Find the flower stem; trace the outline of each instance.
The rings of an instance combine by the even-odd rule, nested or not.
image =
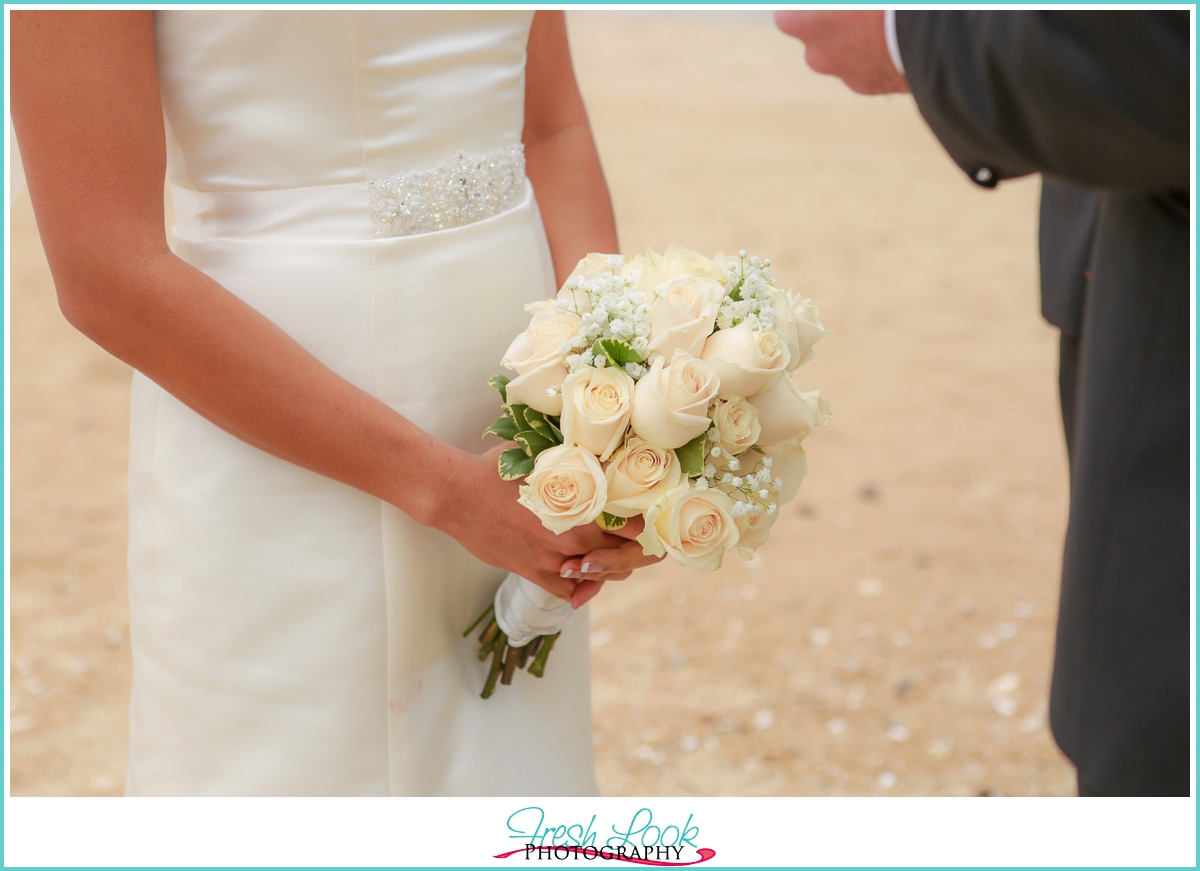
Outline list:
[[[551,651],[555,642],[561,633],[556,634],[545,637],[535,660],[529,668],[529,672],[536,677],[540,678],[544,676],[545,665]]]
[[[493,647],[493,660],[481,694],[481,698],[488,699],[494,691],[498,677],[500,676],[503,653],[507,646],[507,639],[502,631],[496,637]]]
[[[535,657],[539,651],[545,636],[536,636],[527,646],[529,657]]]
[[[486,645],[493,640],[499,631],[499,627],[497,621],[493,618],[488,624],[479,638],[481,644]]]
[[[506,650],[502,676],[500,682],[504,685],[509,685],[512,683],[513,675],[517,667],[520,657],[519,649],[506,644]]]
[[[489,632],[490,636],[490,640],[486,643],[481,644],[478,656],[480,661],[484,661],[494,648],[498,642],[501,635],[499,631],[497,623],[493,620],[489,627]]]
[[[488,606],[480,615],[464,632],[462,636],[464,638],[468,637],[481,622],[493,612],[494,608],[494,602],[489,602]]]

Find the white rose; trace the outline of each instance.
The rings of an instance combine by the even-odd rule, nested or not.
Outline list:
[[[593,279],[607,272],[630,280],[634,289],[641,290],[649,295],[652,291],[656,275],[647,257],[643,255],[628,256],[591,253],[579,262],[558,294],[558,298],[571,302],[582,311],[590,307],[590,300],[584,291],[570,289],[567,285],[572,278]],[[621,262],[614,266],[617,260]]]
[[[649,351],[670,358],[676,349],[681,349],[696,357],[700,357],[706,340],[712,333],[719,307],[725,295],[725,288],[715,280],[684,274],[670,279],[655,288],[649,336]]]
[[[749,398],[748,402],[756,409],[761,430],[757,444],[763,446],[779,444],[794,439],[803,440],[815,426],[827,426],[832,417],[829,403],[819,396],[820,390],[807,393],[800,392],[791,375],[786,375],[779,378],[773,386]]]
[[[724,282],[728,280],[731,276],[732,268],[734,264],[734,259],[729,257],[719,250],[712,259],[714,265],[719,272],[718,280]]]
[[[681,564],[691,568],[711,570],[719,567],[725,551],[736,546],[741,534],[732,515],[732,503],[728,496],[719,490],[709,488],[700,483],[689,485],[685,479],[683,484],[671,490],[645,513],[645,530],[637,538],[645,553],[657,556],[669,554]]]
[[[573,313],[555,313],[550,304],[536,303],[526,308],[534,313],[530,326],[514,339],[501,362],[504,367],[517,372],[518,376],[509,382],[506,388],[507,399],[511,403],[525,404],[545,414],[558,415],[562,409],[562,399],[558,391],[567,375],[562,344],[574,338],[581,325],[581,319]]]
[[[736,519],[741,533],[737,546],[744,556],[746,551],[752,552],[765,543],[768,538],[772,527],[781,513],[777,510],[769,514],[765,511],[755,514],[747,514]]]
[[[778,445],[763,448],[765,455],[772,458],[771,474],[782,480],[782,489],[774,495],[773,500],[781,507],[795,498],[807,473],[806,454],[798,440],[792,440]]]
[[[732,455],[738,455],[758,442],[760,434],[759,412],[744,397],[736,396],[728,401],[719,403],[713,415],[714,423],[722,450]]]
[[[643,513],[668,492],[680,484],[683,474],[678,458],[674,451],[662,448],[635,436],[613,455],[605,470],[608,489],[608,501],[604,512],[620,517],[632,517]]]
[[[545,527],[556,534],[561,534],[573,528],[597,520],[607,500],[607,484],[603,470],[593,454],[577,446],[559,445],[539,453],[534,470],[520,487],[519,502],[538,516]]]
[[[641,290],[649,296],[652,292],[656,275],[650,262],[646,255],[635,255],[627,258],[618,275],[631,281],[633,290]]]
[[[801,356],[792,298],[787,292],[777,288],[772,291],[771,301],[774,318],[773,327],[781,332],[789,349],[790,361],[787,368],[790,372],[797,367]]]
[[[567,376],[563,384],[561,427],[565,444],[582,446],[597,456],[601,462],[607,460],[625,435],[632,411],[634,380],[623,371],[611,367],[603,368],[582,367]]]
[[[729,399],[735,396],[751,396],[765,389],[785,371],[790,361],[790,353],[782,333],[775,329],[763,331],[753,329],[749,323],[744,322],[735,327],[717,331],[705,343],[702,358],[712,366],[720,379],[720,399]]]
[[[719,381],[712,367],[680,350],[676,350],[668,366],[664,357],[656,357],[649,370],[636,384],[631,425],[638,436],[663,448],[672,449],[680,447],[705,431],[711,422],[707,416],[708,406],[718,393]]]
[[[791,357],[787,370],[792,371],[813,359],[812,346],[828,333],[820,323],[814,301],[793,296],[790,291],[775,290],[772,295],[772,307],[774,314],[774,328],[781,331],[788,346]]]
[[[568,278],[592,279],[606,272],[615,272],[619,270],[620,266],[615,269],[612,265],[613,258],[619,258],[622,266],[626,261],[625,256],[600,253],[589,253],[579,262]]]
[[[689,275],[708,278],[721,283],[725,278],[725,270],[713,260],[673,242],[662,255],[649,250],[649,259],[658,277],[660,283],[681,275]]]
[[[809,362],[814,356],[812,348],[819,340],[828,334],[820,322],[814,301],[794,297],[793,304],[794,327],[796,331],[798,352],[788,367],[789,371]]]

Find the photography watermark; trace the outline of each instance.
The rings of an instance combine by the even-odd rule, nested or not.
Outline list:
[[[522,847],[494,855],[498,859],[518,858],[527,861],[616,861],[644,865],[679,867],[707,862],[716,855],[713,849],[697,846],[700,829],[691,813],[685,820],[657,824],[650,808],[640,808],[626,824],[609,826],[602,842],[595,813],[587,822],[547,822],[545,809],[529,805],[510,814],[506,822],[509,838],[524,842]]]

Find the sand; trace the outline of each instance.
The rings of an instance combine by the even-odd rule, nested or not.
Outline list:
[[[1045,715],[1068,488],[1055,379],[1057,335],[1037,314],[1036,178],[979,191],[947,158],[907,97],[865,99],[806,69],[801,45],[775,32],[764,14],[572,12],[569,19],[577,69],[614,199],[624,251],[679,242],[702,251],[743,249],[772,258],[779,282],[815,299],[831,335],[797,377],[804,390],[820,388],[834,408],[833,424],[808,439],[809,477],[753,562],[732,558],[714,575],[663,565],[606,588],[592,608],[594,735],[601,788],[609,795],[1039,795],[1072,793],[1074,772],[1051,741]],[[13,795],[109,795],[123,791],[130,672],[124,548],[129,370],[72,329],[59,314],[26,193],[13,204],[11,253],[11,789]]]

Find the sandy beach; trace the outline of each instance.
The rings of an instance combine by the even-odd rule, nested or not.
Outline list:
[[[1057,335],[1039,316],[1036,259],[1037,178],[979,191],[948,159],[907,97],[862,98],[807,69],[800,44],[774,31],[767,14],[572,12],[568,16],[577,71],[614,201],[623,251],[681,243],[704,252],[743,249],[772,259],[779,283],[815,300],[830,335],[796,380],[831,401],[834,422],[807,439],[809,478],[753,562],[733,557],[714,575],[663,565],[606,588],[592,607],[594,737],[601,788],[608,795],[1060,795],[1074,792],[1074,772],[1052,742],[1045,716],[1067,495],[1067,470],[1056,393]],[[115,795],[123,792],[130,674],[125,567],[125,484],[130,370],[72,329],[59,312],[26,193],[13,203],[11,247],[11,791],[13,795]]]

